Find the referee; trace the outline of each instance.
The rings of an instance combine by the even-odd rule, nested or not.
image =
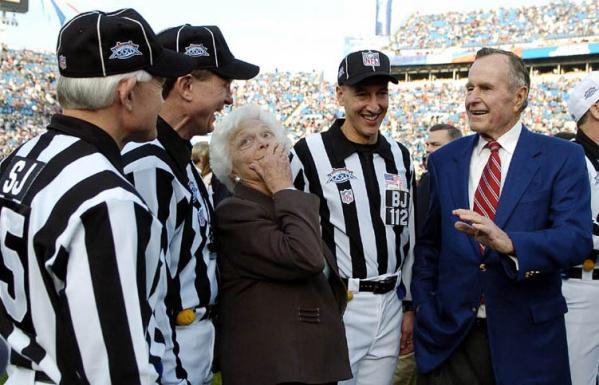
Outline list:
[[[583,264],[569,269],[564,274],[566,279],[562,283],[562,291],[568,306],[568,311],[565,315],[565,320],[568,345],[568,351],[572,384],[577,385],[595,385],[597,381],[599,362],[599,323],[596,318],[599,313],[599,267],[597,257],[599,253],[599,72],[595,71],[586,76],[570,91],[568,101],[568,110],[576,122],[577,128],[576,136],[574,141],[582,146],[584,150],[591,193],[591,213],[593,221],[593,251],[586,259]]]
[[[164,103],[157,124],[158,136],[155,141],[141,144],[131,142],[123,151],[125,172],[166,229],[170,255],[168,263],[171,272],[167,305],[171,320],[175,326],[179,372],[185,371],[191,385],[207,385],[211,384],[215,329],[212,322],[213,308],[217,295],[216,264],[212,233],[213,207],[209,193],[191,159],[191,138],[196,135],[205,135],[212,131],[216,113],[233,102],[230,87],[232,79],[251,79],[259,73],[259,67],[242,61],[233,57],[219,28],[215,26],[192,26],[187,24],[162,31],[158,37],[165,47],[184,53],[194,61],[193,70],[183,76],[167,79],[163,88]]]
[[[56,95],[65,112],[53,116],[46,132],[24,144],[0,164],[0,332],[12,349],[7,385],[57,384],[156,384],[162,369],[160,359],[171,337],[167,329],[158,329],[158,323],[167,319],[164,306],[165,280],[163,230],[124,175],[119,150],[129,140],[150,140],[156,136],[155,120],[161,105],[161,77],[179,75],[190,71],[189,59],[162,48],[153,32],[137,12],[126,9],[110,13],[95,11],[80,14],[65,24],[58,37],[57,56],[60,74]]]
[[[328,131],[301,139],[294,147],[291,160],[296,188],[313,193],[320,197],[320,219],[323,239],[335,255],[341,276],[345,278],[348,290],[348,304],[344,317],[351,366],[354,378],[341,384],[387,385],[391,382],[400,347],[400,335],[403,328],[402,346],[411,343],[413,312],[406,313],[402,328],[402,299],[409,285],[414,229],[412,194],[414,177],[413,168],[408,150],[401,144],[387,139],[379,133],[379,128],[385,117],[388,107],[388,82],[398,83],[390,74],[390,64],[387,56],[379,51],[367,50],[349,53],[339,65],[336,93],[338,103],[344,107],[346,119],[337,119]],[[402,265],[405,279],[402,284]]]

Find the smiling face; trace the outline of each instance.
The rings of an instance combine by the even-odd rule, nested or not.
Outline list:
[[[489,138],[496,139],[512,128],[519,119],[521,109],[528,91],[525,86],[515,86],[510,82],[511,74],[508,59],[503,55],[497,53],[477,59],[470,68],[466,90],[465,106],[471,130]]]
[[[388,107],[389,100],[388,93],[388,80],[385,78],[378,78],[374,77],[364,81],[354,86],[337,86],[336,90],[338,103],[344,107],[346,119],[342,129],[343,132],[348,139],[353,142],[363,144],[372,144],[376,143],[380,126],[385,117]]]
[[[225,79],[214,73],[211,73],[205,78],[200,79],[193,77],[192,89],[193,95],[193,101],[190,114],[194,122],[195,131],[194,134],[199,135],[204,135],[213,131],[217,112],[222,111],[225,105],[231,105],[233,101],[231,89],[231,80]]]

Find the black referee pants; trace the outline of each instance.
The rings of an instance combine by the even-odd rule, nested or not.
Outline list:
[[[482,319],[477,319],[473,327],[463,342],[440,367],[429,373],[418,375],[417,385],[495,385],[494,373],[491,362],[488,338],[486,324],[486,320]]]

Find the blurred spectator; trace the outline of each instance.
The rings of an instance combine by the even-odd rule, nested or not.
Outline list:
[[[206,186],[210,186],[210,182],[212,177],[212,172],[210,168],[209,151],[209,144],[206,142],[196,142],[192,148],[191,159],[203,180]]]

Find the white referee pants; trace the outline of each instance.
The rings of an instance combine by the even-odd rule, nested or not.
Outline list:
[[[358,292],[359,282],[355,279],[349,279],[348,288],[353,294],[353,299],[348,302],[344,317],[344,321],[349,352],[349,358],[353,376],[351,380],[339,382],[339,385],[390,385],[397,362],[399,354],[401,330],[401,323],[403,315],[401,302],[398,298],[396,289],[384,294],[374,294],[370,292]]]
[[[583,274],[583,279],[567,279],[562,282],[562,291],[568,306],[568,311],[565,315],[565,319],[568,344],[569,360],[572,379],[572,385],[596,385],[599,365],[599,280],[587,280]]]
[[[176,327],[176,339],[179,346],[179,357],[186,372],[191,385],[210,385],[212,380],[212,367],[215,337],[215,330],[212,321],[208,319],[200,320],[201,313],[198,312],[196,320],[190,325]]]

